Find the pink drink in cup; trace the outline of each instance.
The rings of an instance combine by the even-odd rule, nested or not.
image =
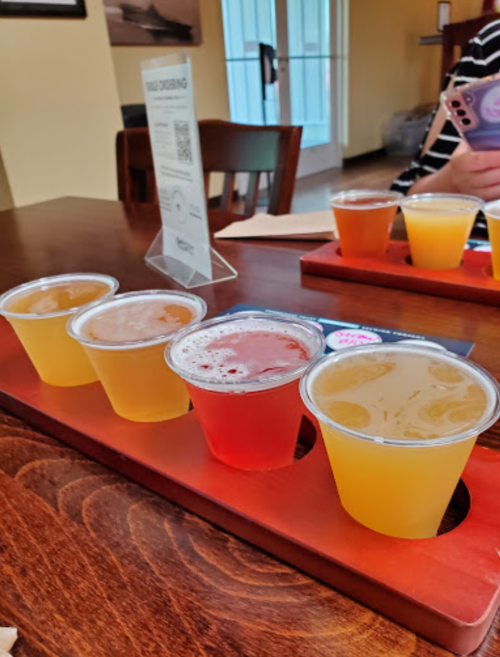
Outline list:
[[[323,334],[310,323],[276,314],[252,313],[237,313],[203,323],[195,328],[181,331],[167,347],[166,356],[169,366],[185,380],[198,417],[211,450],[218,459],[233,467],[248,470],[268,470],[292,464],[302,415],[305,409],[300,398],[298,384],[301,374],[309,364],[321,356],[325,345]]]

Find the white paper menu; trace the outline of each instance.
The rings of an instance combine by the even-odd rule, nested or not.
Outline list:
[[[163,254],[179,261],[211,280],[212,271],[209,234],[205,192],[199,140],[198,124],[196,120],[190,58],[183,54],[168,56],[141,62],[142,76],[150,136],[163,230]]]

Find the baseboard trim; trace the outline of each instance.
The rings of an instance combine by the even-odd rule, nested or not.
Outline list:
[[[343,159],[343,167],[348,168],[349,166],[358,165],[362,163],[372,161],[370,160],[378,159],[383,156],[387,155],[385,148],[381,148],[376,150],[372,151],[348,158]]]

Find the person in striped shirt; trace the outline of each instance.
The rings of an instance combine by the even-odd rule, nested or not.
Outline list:
[[[443,192],[469,194],[488,200],[500,198],[500,150],[473,152],[448,119],[442,106],[438,105],[435,109],[416,158],[411,164],[392,184],[390,188],[406,194],[410,193]],[[445,80],[444,88],[451,86],[456,87],[500,72],[500,19],[483,27],[469,43],[460,59]]]

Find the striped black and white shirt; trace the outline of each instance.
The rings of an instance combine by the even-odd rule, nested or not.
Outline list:
[[[468,44],[463,55],[452,70],[446,77],[443,89],[447,89],[449,85],[456,87],[500,72],[500,19],[485,25]],[[408,168],[392,183],[391,188],[406,194],[410,188],[418,179],[435,172],[445,165],[460,142],[461,137],[451,122],[447,118],[439,135],[426,152],[422,155],[422,149],[434,117],[440,105],[437,105],[434,111],[419,149],[419,153]]]

